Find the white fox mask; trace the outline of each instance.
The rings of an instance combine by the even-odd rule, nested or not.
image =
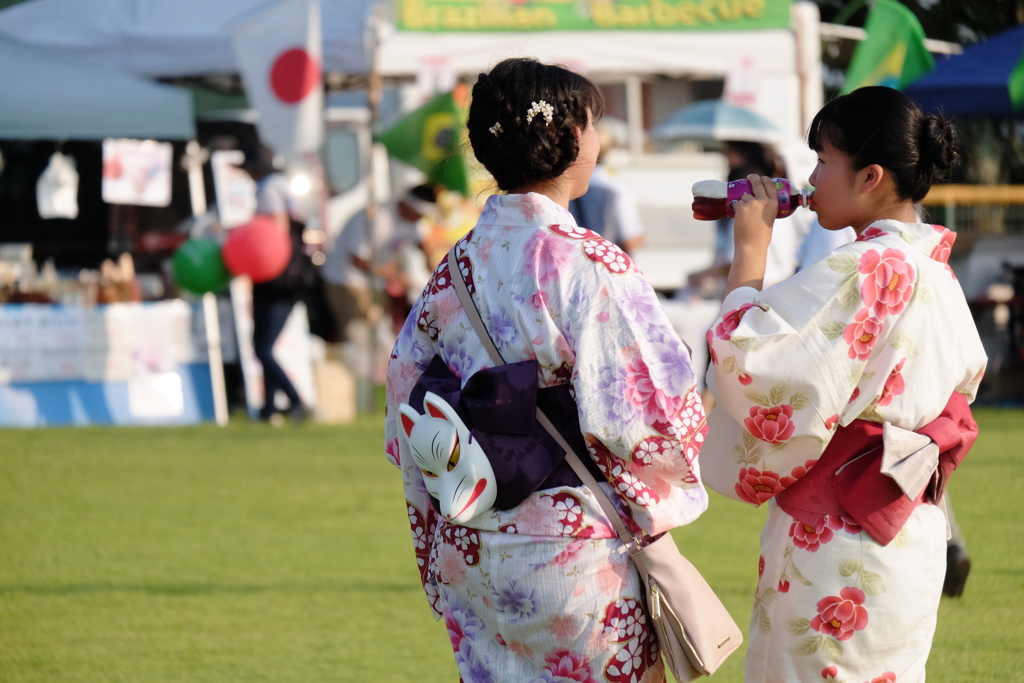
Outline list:
[[[399,407],[403,432],[415,463],[421,470],[427,491],[440,502],[441,515],[453,524],[463,524],[492,506],[496,498],[497,487],[493,469],[486,455],[456,412],[447,402],[435,394],[426,392],[423,403],[427,413],[422,415],[409,405],[402,403]]]

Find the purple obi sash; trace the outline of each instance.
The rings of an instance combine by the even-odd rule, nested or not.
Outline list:
[[[464,386],[439,355],[435,356],[412,390],[407,404],[423,413],[423,397],[427,391],[438,395],[454,408],[488,457],[497,481],[497,495],[494,507],[503,511],[515,507],[535,491],[564,486],[577,487],[583,484],[565,461],[564,452],[536,419],[536,410],[539,406],[598,480],[605,480],[589,456],[581,431],[577,407],[568,384],[538,388],[538,361],[529,360],[483,369],[471,376]]]

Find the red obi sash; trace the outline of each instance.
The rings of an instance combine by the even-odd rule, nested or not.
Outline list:
[[[978,428],[965,397],[954,392],[940,416],[917,431],[931,439],[939,448],[938,466],[931,480],[915,500],[910,500],[894,480],[880,471],[883,455],[883,424],[859,419],[837,430],[818,462],[798,481],[774,497],[779,506],[798,521],[814,526],[826,515],[845,516],[852,519],[883,546],[892,541],[918,506],[925,503],[935,503],[941,498],[950,476],[967,454],[977,437]]]

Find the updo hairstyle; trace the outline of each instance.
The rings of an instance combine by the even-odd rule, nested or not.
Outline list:
[[[933,181],[942,179],[957,160],[957,135],[951,121],[943,115],[925,115],[907,95],[888,87],[874,86],[861,88],[831,101],[818,112],[810,126],[807,140],[812,150],[820,151],[825,142],[850,157],[854,171],[876,163],[892,174],[898,197],[904,201],[920,202],[928,193]]]
[[[604,100],[598,88],[585,77],[559,66],[543,64],[534,59],[514,58],[502,61],[487,74],[480,74],[473,90],[467,125],[469,139],[476,157],[491,174],[501,191],[514,191],[534,183],[559,177],[577,158],[579,147],[573,128],[587,129],[589,112],[595,122],[604,114]],[[527,115],[533,104],[543,100],[553,108],[552,121],[546,124],[544,113],[536,113],[528,124]]]

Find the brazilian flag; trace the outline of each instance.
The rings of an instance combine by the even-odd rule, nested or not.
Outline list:
[[[865,23],[867,38],[858,44],[854,52],[841,93],[845,94],[861,87],[879,85],[900,89],[933,70],[935,66],[932,56],[924,45],[925,34],[915,15],[905,6],[894,0],[877,0]]]
[[[453,93],[449,92],[438,96],[423,106],[410,113],[377,137],[391,155],[425,172],[431,182],[468,196],[467,166],[460,149],[465,114],[456,103]]]
[[[1024,107],[1024,54],[1023,52],[1009,79],[1008,87],[1012,104],[1015,109],[1019,109]]]

